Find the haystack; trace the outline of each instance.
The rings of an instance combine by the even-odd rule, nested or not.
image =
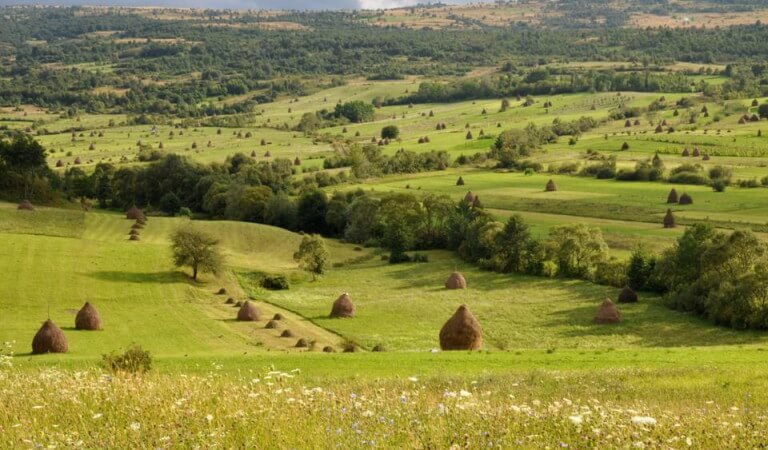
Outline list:
[[[137,223],[132,224],[131,229],[143,229],[144,227],[144,225],[140,223],[136,222]]]
[[[231,305],[235,304],[235,300],[231,297],[229,297],[225,302],[225,304],[231,304]]]
[[[688,157],[690,156],[690,152],[689,152],[688,148],[686,148],[682,151],[681,155],[684,157]]]
[[[448,289],[465,289],[467,285],[465,277],[459,272],[453,272],[445,282],[445,287]]]
[[[350,318],[354,317],[356,312],[356,308],[349,294],[344,292],[333,304],[332,310],[330,314],[330,318]]]
[[[621,317],[620,313],[614,303],[609,299],[605,299],[599,308],[594,318],[594,321],[599,324],[615,324],[621,322]]]
[[[226,295],[228,291],[227,290],[226,288],[222,287],[216,293],[216,295]]]
[[[693,157],[700,157],[701,155],[701,153],[698,147],[694,147],[692,154]]]
[[[710,160],[710,156],[708,154],[704,154],[702,158],[702,160],[706,161]]]
[[[102,321],[100,315],[93,305],[88,302],[86,302],[76,315],[75,324],[75,328],[78,330],[89,330],[93,331],[102,329]]]
[[[679,204],[682,205],[688,205],[693,203],[692,197],[688,194],[684,193],[680,196],[679,200]]]
[[[291,330],[286,329],[281,333],[280,337],[285,338],[295,337],[294,336],[294,335],[291,331]]]
[[[140,241],[140,237],[137,235],[132,235],[129,237],[129,241]]]
[[[461,186],[465,185],[465,181],[464,181],[462,176],[460,176],[457,180],[456,184],[457,186]]]
[[[138,229],[132,229],[134,228],[130,229],[129,234],[130,236],[139,235],[140,235],[140,233]]]
[[[676,226],[676,221],[671,209],[668,209],[665,216],[663,220],[663,224],[664,228],[675,228]]]
[[[141,209],[140,209],[134,205],[134,206],[130,207],[126,212],[126,217],[127,219],[136,220],[145,219],[144,213],[143,213]]]
[[[634,303],[638,301],[638,296],[636,292],[628,286],[625,286],[619,294],[618,299],[618,303]]]
[[[478,350],[482,345],[482,328],[477,320],[465,305],[461,305],[451,318],[444,324],[440,331],[439,337],[441,349],[446,350]]]
[[[61,329],[48,318],[33,338],[32,347],[32,354],[58,353],[66,353],[68,350],[68,343],[66,337]]]
[[[677,192],[674,188],[669,192],[668,196],[667,201],[668,204],[674,203],[678,203],[678,196]]]
[[[274,320],[270,320],[265,326],[265,329],[274,329],[279,327],[279,326],[278,322]]]
[[[382,345],[384,344],[377,344],[372,348],[372,352],[385,352],[386,350],[386,348]]]
[[[25,210],[32,211],[35,209],[31,202],[30,201],[25,199],[18,205],[17,209],[20,210]]]
[[[282,314],[278,313],[276,313],[273,317],[272,321],[273,320],[277,321],[285,319],[284,318],[284,316]]]
[[[234,304],[234,308],[235,307],[239,308],[243,306],[243,302],[242,301],[238,301]]]
[[[260,312],[256,306],[249,301],[246,301],[240,308],[238,312],[237,319],[239,321],[256,321],[260,319]]]
[[[307,339],[303,338],[300,338],[295,345],[296,348],[305,348],[309,347],[309,343]]]
[[[475,196],[471,191],[468,191],[464,198],[464,201],[471,204],[472,203],[474,202]]]
[[[327,346],[323,347],[322,351],[326,353],[334,353],[335,351],[335,349],[331,346]]]
[[[547,183],[545,187],[545,191],[548,192],[552,192],[557,191],[557,186],[553,180],[551,178]]]

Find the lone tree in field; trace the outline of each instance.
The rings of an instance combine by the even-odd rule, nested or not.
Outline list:
[[[206,272],[217,274],[221,269],[223,261],[223,257],[218,248],[218,241],[211,236],[199,230],[192,228],[178,228],[171,236],[174,264],[178,267],[188,266],[192,268],[193,274],[192,279],[197,281],[198,272]]]
[[[384,139],[397,139],[400,133],[399,129],[397,126],[393,125],[390,125],[383,127],[381,131],[381,138]]]
[[[317,277],[325,272],[329,257],[324,241],[320,235],[309,235],[304,236],[297,252],[293,256],[294,260],[299,263],[299,267],[306,271],[311,273],[314,281]]]

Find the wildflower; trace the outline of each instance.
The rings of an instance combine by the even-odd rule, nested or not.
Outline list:
[[[142,425],[138,422],[134,422],[130,424],[130,428],[131,430],[136,431],[140,430],[141,426]]]
[[[97,420],[103,417],[103,414],[101,413],[97,413],[92,416],[93,421],[94,420]]]
[[[213,420],[213,415],[209,414],[205,416],[205,418],[208,423],[211,423]]]
[[[653,418],[648,416],[634,416],[631,418],[631,422],[636,425],[640,426],[645,425],[656,425],[657,421]]]
[[[570,416],[569,419],[574,425],[581,425],[583,422],[583,417],[580,415],[572,415],[574,416]]]

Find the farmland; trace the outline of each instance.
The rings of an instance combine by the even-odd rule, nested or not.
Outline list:
[[[531,1],[344,11],[201,10],[152,7],[3,8],[0,33],[0,385],[0,448],[54,447],[479,448],[758,448],[766,442],[768,359],[768,68],[765,64],[766,10],[758,4]],[[86,331],[78,320],[87,301],[97,309],[100,330]],[[58,327],[37,352],[47,318]]]

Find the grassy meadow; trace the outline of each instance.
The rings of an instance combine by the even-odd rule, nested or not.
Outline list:
[[[575,280],[497,274],[480,270],[446,251],[428,251],[429,262],[390,265],[380,257],[385,251],[326,239],[332,268],[315,282],[292,259],[303,236],[282,229],[245,222],[193,220],[191,224],[217,237],[226,257],[225,271],[194,282],[171,262],[169,234],[191,219],[150,216],[138,242],[127,241],[131,222],[115,211],[82,212],[77,204],[63,201],[58,206],[20,212],[14,204],[0,202],[0,341],[9,343],[0,358],[0,448],[63,447],[468,448],[756,448],[766,444],[768,334],[720,328],[698,317],[668,309],[659,297],[641,292],[640,303],[620,305],[624,321],[612,327],[593,324],[594,313],[604,298],[616,299],[618,289]],[[629,168],[659,152],[668,170],[684,163],[731,167],[736,181],[768,176],[768,135],[758,136],[764,122],[737,123],[741,113],[754,113],[750,98],[714,103],[695,93],[688,95],[697,111],[706,104],[711,115],[694,120],[671,109],[645,117],[630,127],[607,117],[621,105],[645,107],[662,96],[673,103],[683,94],[609,93],[536,96],[532,107],[514,99],[503,113],[498,99],[376,108],[373,122],[326,128],[313,137],[292,130],[304,113],[333,108],[340,101],[395,98],[418,89],[420,77],[392,81],[347,80],[347,84],[261,105],[242,127],[128,125],[125,114],[81,114],[71,118],[36,107],[2,108],[0,123],[14,129],[34,128],[49,153],[48,165],[62,172],[79,160],[87,173],[100,161],[122,166],[140,165],[138,141],[158,151],[179,153],[201,163],[219,163],[237,153],[302,159],[298,172],[322,168],[323,158],[334,155],[333,139],[349,139],[344,145],[370,142],[385,125],[398,125],[401,138],[382,148],[382,152],[444,150],[453,158],[486,152],[501,131],[589,116],[602,122],[570,143],[564,136],[531,157],[544,165],[574,161],[588,165],[588,149],[616,157],[618,168]],[[688,224],[705,221],[725,230],[751,228],[763,238],[768,230],[768,198],[764,189],[733,186],[718,194],[710,187],[504,171],[481,164],[431,172],[383,176],[326,188],[327,192],[355,190],[444,194],[458,200],[471,190],[498,220],[521,214],[541,239],[555,226],[576,223],[599,227],[616,258],[626,258],[639,244],[658,252],[672,245]],[[467,304],[484,328],[484,349],[474,352],[439,352],[439,329],[460,304]],[[102,355],[138,344],[152,353],[154,371],[143,375],[108,374],[98,365]],[[32,356],[30,343],[41,322],[49,317],[62,328],[70,344],[68,354]],[[106,323],[102,332],[75,331],[74,314],[87,300],[97,307]],[[681,227],[666,230],[660,226],[670,188],[694,197],[691,205],[671,205]],[[257,322],[238,322],[228,299],[254,301],[263,314]],[[357,306],[356,319],[327,318],[334,300],[347,291]],[[292,284],[287,291],[267,291],[257,282],[263,274],[284,274]],[[467,276],[467,290],[445,290],[444,281],[455,269]],[[680,156],[684,147],[699,147],[711,160]],[[677,131],[655,134],[655,123],[666,119]],[[276,313],[284,316],[276,330],[264,326]],[[415,18],[386,15],[380,20],[394,23]],[[294,347],[300,337],[312,342],[307,350]],[[556,192],[543,191],[549,178],[559,186]],[[341,352],[352,343],[357,352]],[[293,338],[279,337],[288,328]]]

